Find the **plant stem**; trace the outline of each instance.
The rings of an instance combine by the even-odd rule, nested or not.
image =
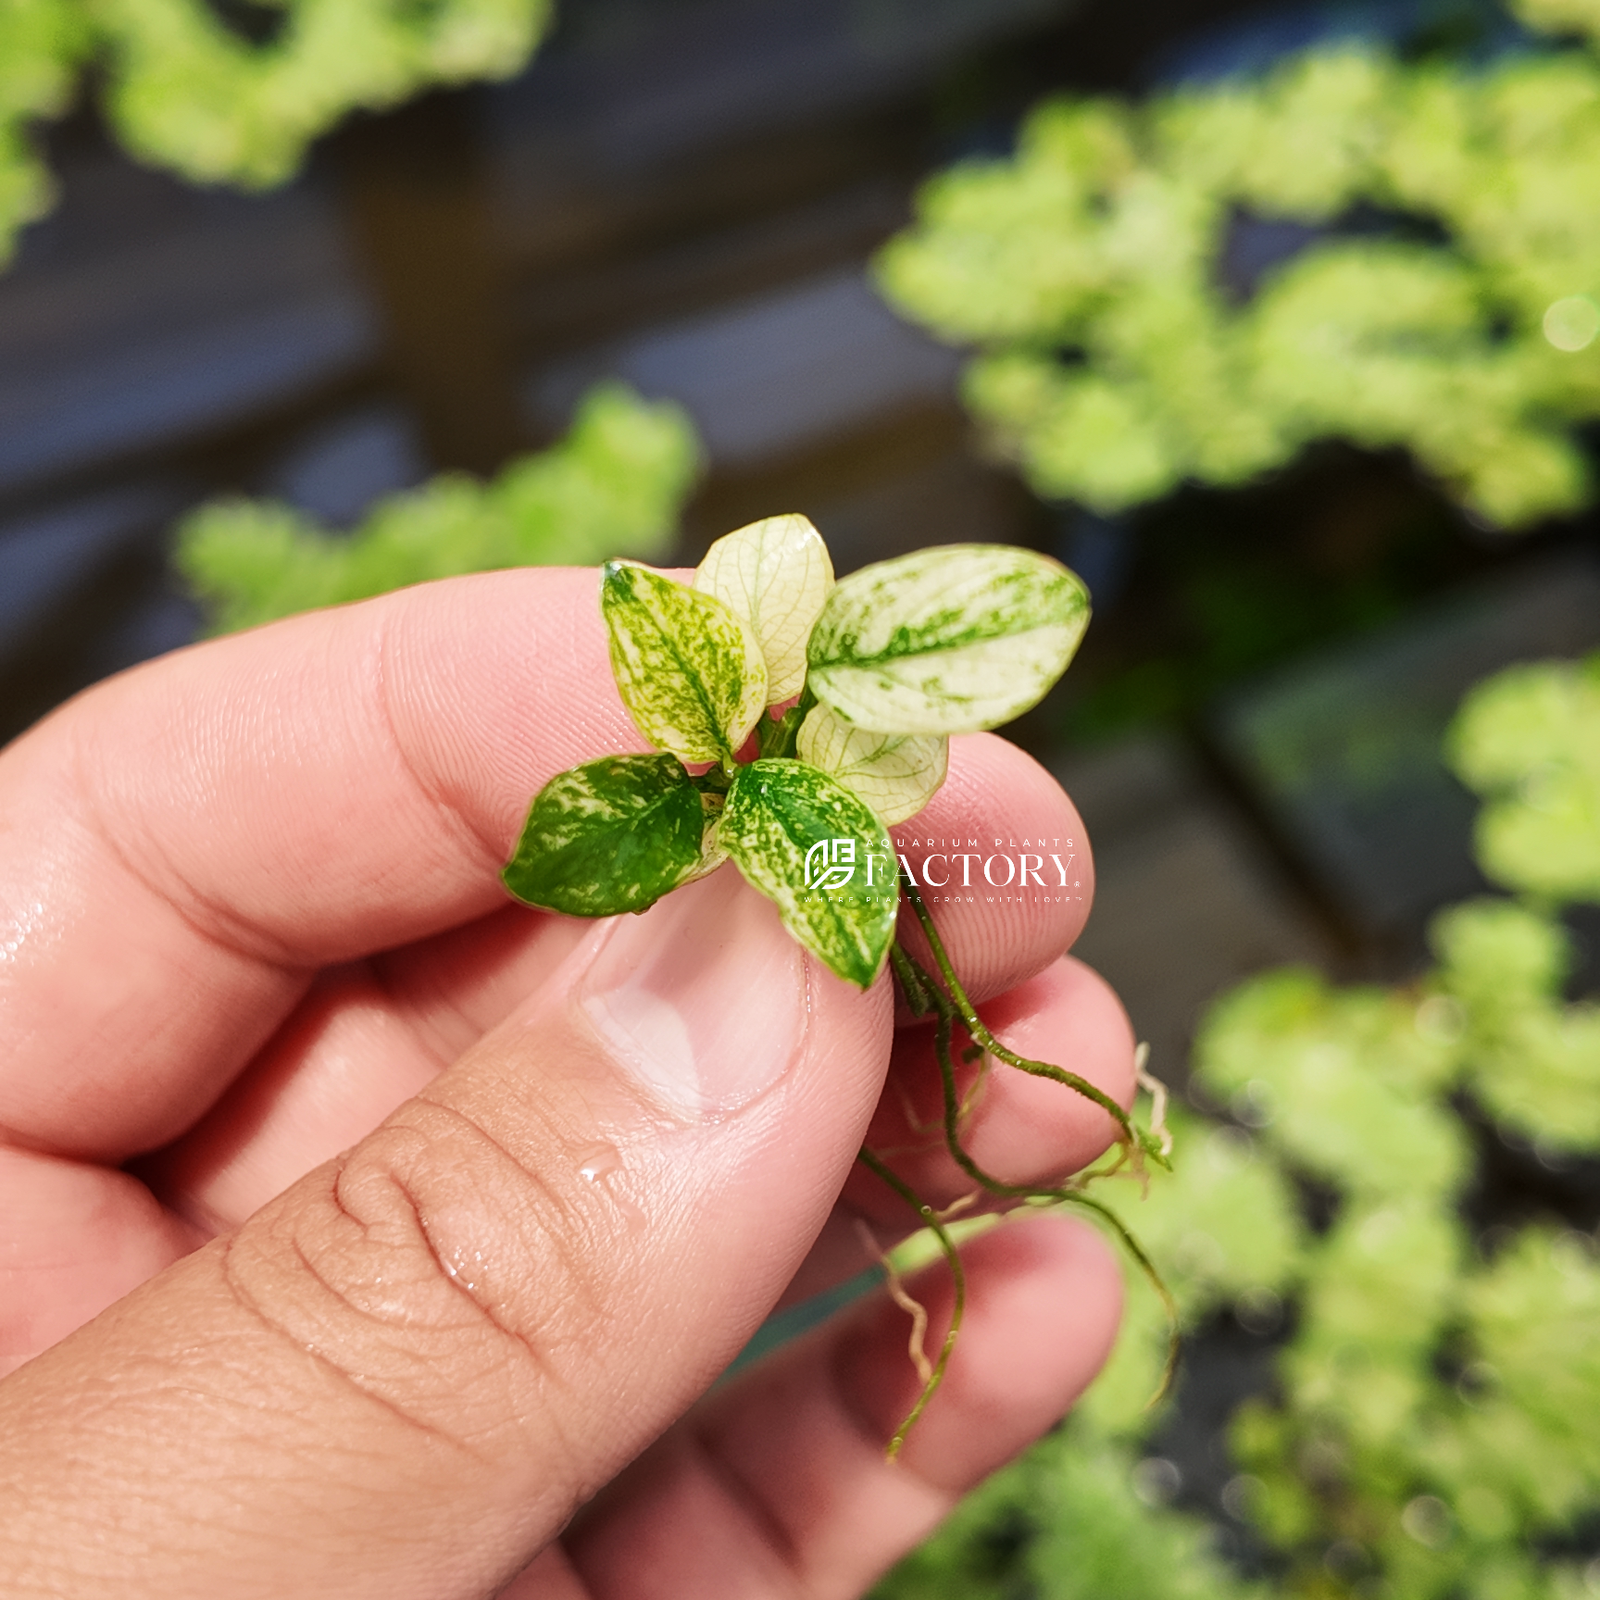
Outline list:
[[[731,787],[731,781],[722,766],[716,765],[697,775],[691,776],[690,780],[701,793],[725,796]]]
[[[1117,1122],[1123,1140],[1132,1149],[1150,1157],[1163,1167],[1170,1166],[1159,1142],[1145,1134],[1115,1100],[1080,1075],[1053,1064],[1016,1055],[994,1037],[982,1021],[962,987],[929,912],[916,887],[908,883],[901,888],[911,904],[926,937],[954,1012],[976,1044],[998,1059],[1019,1070],[1060,1082],[1103,1108]],[[922,976],[930,990],[933,986],[925,971]]]
[[[1166,1391],[1178,1353],[1178,1309],[1172,1295],[1136,1237],[1109,1207],[1084,1193],[1081,1181],[1057,1187],[1005,1183],[985,1171],[960,1143],[961,1104],[957,1088],[952,1049],[953,1016],[948,1008],[942,1010],[935,1028],[935,1051],[940,1071],[943,1100],[943,1121],[947,1150],[964,1171],[989,1192],[1001,1197],[1077,1205],[1096,1212],[1113,1230],[1124,1248],[1143,1272],[1165,1307],[1173,1334],[1167,1367],[1157,1397]],[[901,955],[921,981],[931,986],[931,980],[912,957]]]
[[[764,715],[757,727],[759,754],[762,758],[794,756],[798,730],[807,713],[817,702],[808,684],[802,691],[799,700],[777,719]]]
[[[1158,1404],[1170,1389],[1181,1352],[1181,1328],[1179,1310],[1175,1299],[1138,1239],[1110,1207],[1080,1191],[1060,1191],[1051,1198],[1093,1211],[1113,1232],[1122,1246],[1141,1270],[1161,1302],[1168,1319],[1169,1336],[1167,1356],[1158,1386],[1146,1404],[1147,1410]]]
[[[913,1017],[922,1017],[934,1008],[936,1004],[921,968],[896,941],[891,944],[889,953],[891,965],[900,981]]]

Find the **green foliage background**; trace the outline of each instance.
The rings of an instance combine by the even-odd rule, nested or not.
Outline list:
[[[1461,1209],[1477,1168],[1469,1111],[1549,1158],[1600,1155],[1600,1005],[1562,997],[1573,952],[1558,909],[1600,895],[1600,655],[1581,662],[1519,665],[1477,688],[1454,721],[1448,753],[1456,773],[1485,798],[1477,829],[1480,864],[1511,896],[1481,898],[1441,913],[1430,931],[1438,965],[1403,989],[1336,988],[1308,969],[1281,970],[1249,982],[1214,1005],[1198,1036],[1196,1081],[1231,1120],[1177,1119],[1176,1170],[1128,1217],[1169,1277],[1190,1331],[1231,1307],[1247,1318],[1284,1300],[1294,1305],[1293,1335],[1277,1355],[1275,1389],[1233,1415],[1233,1509],[1253,1524],[1277,1563],[1271,1592],[1300,1596],[1575,1600],[1600,1585],[1557,1551],[1600,1511],[1600,1268],[1593,1239],[1549,1221],[1475,1238]],[[1258,1593],[1218,1564],[1194,1519],[1138,1500],[1135,1462],[1161,1421],[1140,1411],[1161,1370],[1165,1331],[1159,1306],[1135,1281],[1124,1342],[1070,1425],[996,1482],[878,1589],[878,1600],[930,1600],[947,1595],[1069,1597],[1114,1594],[1136,1600]],[[1304,1186],[1334,1198],[1331,1224],[1312,1227]]]
[[[1109,99],[1053,99],[1029,116],[1012,159],[964,162],[923,187],[917,224],[880,254],[878,280],[893,302],[945,339],[973,347],[964,395],[1000,450],[1014,458],[1036,492],[1110,514],[1164,494],[1186,480],[1238,485],[1288,461],[1310,440],[1334,435],[1373,449],[1401,445],[1479,521],[1512,528],[1580,507],[1594,490],[1571,427],[1600,414],[1600,68],[1592,49],[1524,49],[1481,67],[1436,58],[1408,64],[1374,47],[1348,42],[1293,58],[1266,77],[1165,93],[1140,106]],[[1222,259],[1238,217],[1330,228],[1238,301],[1223,283]],[[1600,50],[1600,11],[1591,0],[1521,0],[1520,15],[1530,27],[1582,32]]]
[[[898,303],[947,338],[974,346],[967,399],[1040,493],[1115,512],[1190,480],[1236,484],[1282,463],[1319,435],[1406,448],[1480,519],[1513,527],[1584,504],[1593,487],[1570,430],[1599,413],[1600,274],[1600,62],[1582,48],[1523,53],[1480,69],[1347,47],[1308,54],[1261,81],[1165,95],[1145,106],[1059,101],[1034,114],[1013,160],[960,167],[926,188],[919,225],[880,258],[881,282]],[[1435,969],[1404,990],[1338,989],[1306,970],[1268,974],[1222,1000],[1201,1030],[1196,1079],[1232,1120],[1178,1119],[1179,1168],[1134,1215],[1193,1329],[1230,1307],[1249,1317],[1288,1302],[1296,1318],[1270,1393],[1234,1416],[1237,1505],[1279,1560],[1273,1590],[1293,1595],[1569,1600],[1592,1590],[1573,1560],[1540,1557],[1600,1507],[1600,1273],[1591,1239],[1539,1222],[1504,1238],[1475,1239],[1460,1209],[1476,1163],[1465,1107],[1546,1153],[1600,1153],[1600,1007],[1563,998],[1571,951],[1559,907],[1600,898],[1600,660],[1514,669],[1474,694],[1451,735],[1455,770],[1485,798],[1477,842],[1484,870],[1512,894],[1450,909],[1434,925]],[[64,109],[92,67],[114,126],[133,154],[194,179],[264,186],[286,178],[311,140],[351,107],[389,105],[428,83],[508,75],[522,65],[548,19],[547,0],[259,0],[274,37],[252,45],[201,0],[0,0],[0,258],[51,197],[31,129]],[[462,570],[662,551],[696,467],[694,438],[682,416],[610,388],[589,399],[567,441],[481,485],[450,477],[383,503],[353,535],[332,535],[286,507],[237,501],[205,509],[183,529],[179,562],[224,630]],[[1161,1365],[1164,1327],[1153,1298],[1133,1284],[1127,1337],[1071,1424],[989,1484],[879,1588],[880,1599],[1211,1600],[1261,1593],[1216,1560],[1203,1522],[1166,1507],[1136,1463],[1159,1421],[1141,1410]],[[1315,242],[1237,304],[1218,286],[1217,261],[1235,213],[1323,225],[1366,203],[1443,231]],[[1520,0],[1529,26],[1600,40],[1597,0]],[[1310,1225],[1306,1182],[1336,1198],[1330,1226]]]
[[[549,21],[550,0],[435,0],[423,6],[404,0],[241,0],[258,14],[267,42],[254,43],[204,0],[0,0],[0,265],[5,264],[20,226],[43,214],[51,202],[51,181],[31,143],[31,125],[64,112],[87,73],[97,85],[112,129],[134,156],[198,182],[227,182],[254,189],[292,176],[309,142],[352,109],[387,107],[429,85],[508,77],[524,65]]]
[[[1138,1464],[1162,1423],[1139,1410],[1160,1373],[1164,1328],[1154,1297],[1132,1284],[1128,1336],[1071,1423],[998,1481],[880,1587],[879,1600],[961,1595],[1166,1597],[1252,1593],[1501,1600],[1600,1593],[1600,1570],[1561,1556],[1600,1512],[1600,1361],[1594,1355],[1600,1281],[1592,1240],[1547,1221],[1479,1240],[1465,1220],[1482,1122],[1549,1159],[1600,1154],[1600,1007],[1563,998],[1572,956],[1561,905],[1600,898],[1600,661],[1516,668],[1479,689],[1456,720],[1449,757],[1483,799],[1476,848],[1486,874],[1514,894],[1451,908],[1432,927],[1437,966],[1406,989],[1337,989],[1309,970],[1269,973],[1221,1000],[1197,1039],[1195,1083],[1229,1121],[1178,1123],[1178,1169],[1130,1218],[1172,1282],[1191,1331],[1230,1309],[1248,1324],[1288,1304],[1294,1332],[1277,1356],[1274,1388],[1233,1415],[1229,1512],[1255,1526],[1272,1580],[1253,1587],[1216,1561],[1202,1522],[1161,1506],[1162,1479]],[[1259,478],[1324,436],[1375,449],[1401,445],[1479,522],[1513,528],[1587,504],[1595,487],[1574,431],[1600,409],[1600,6],[1593,0],[1521,0],[1523,22],[1588,46],[1528,48],[1483,66],[1397,57],[1354,43],[1314,49],[1262,78],[1164,94],[1144,104],[1058,99],[1033,113],[1010,160],[965,163],[924,187],[917,224],[879,256],[880,283],[895,302],[944,338],[972,347],[965,396],[992,439],[1039,493],[1112,515],[1192,481],[1224,486]],[[1242,222],[1303,225],[1305,245],[1240,296],[1223,259]]]
[[[591,565],[613,556],[659,557],[670,547],[682,505],[699,471],[699,443],[688,417],[672,403],[647,403],[621,384],[605,384],[589,392],[564,439],[546,451],[517,458],[487,485],[461,474],[440,475],[419,488],[383,499],[351,533],[333,533],[284,503],[238,499],[215,502],[190,515],[177,529],[176,565],[207,610],[214,632],[227,632],[307,609],[353,601],[433,578],[521,565]]]

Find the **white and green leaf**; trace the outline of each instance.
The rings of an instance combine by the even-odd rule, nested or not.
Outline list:
[[[905,820],[922,810],[945,780],[948,762],[948,737],[940,735],[884,734],[850,724],[826,706],[818,704],[806,716],[797,734],[796,751],[800,760],[829,775],[867,802],[888,827]]]
[[[767,705],[767,676],[760,645],[750,626],[720,601],[635,563],[611,561],[605,565],[600,603],[610,638],[610,657],[619,693],[640,731],[653,744],[688,762],[731,761]]]
[[[750,626],[761,644],[768,675],[767,702],[774,705],[799,693],[807,671],[807,641],[833,582],[833,569],[826,545],[809,519],[799,514],[783,514],[752,523],[722,537],[711,546],[696,572],[695,588],[721,600]]]
[[[571,915],[597,917],[642,910],[700,870],[707,819],[701,794],[674,755],[656,754],[603,757],[554,776],[535,797],[512,859],[501,872],[508,891],[527,904]]]
[[[937,547],[859,570],[834,586],[809,639],[809,686],[818,698],[860,728],[889,733],[946,734],[998,726],[1035,704],[1065,670],[1089,622],[1089,595],[1081,580],[1060,563],[1030,550],[984,544]]]
[[[729,793],[719,832],[721,842],[751,885],[774,901],[789,932],[839,976],[865,990],[881,971],[894,932],[898,895],[895,855],[886,828],[870,806],[834,779],[798,760],[762,759],[740,769]]]

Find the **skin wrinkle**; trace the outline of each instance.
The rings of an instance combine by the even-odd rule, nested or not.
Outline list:
[[[358,1318],[383,1332],[405,1327],[404,1318],[397,1320],[394,1316],[358,1305],[317,1266],[311,1255],[297,1237],[291,1237],[289,1247],[309,1278],[325,1291],[329,1297],[342,1303]],[[474,1309],[483,1310],[474,1301]]]
[[[421,1222],[417,1204],[406,1185],[391,1171],[380,1175],[408,1208],[428,1260],[435,1270],[437,1280],[461,1295],[473,1313],[473,1326],[493,1332],[499,1344],[509,1344],[534,1378],[532,1393],[540,1399],[545,1454],[557,1460],[559,1477],[574,1485],[579,1482],[577,1464],[583,1456],[546,1396],[571,1390],[536,1342],[501,1323],[488,1308],[451,1279]],[[268,1330],[279,1335],[299,1354],[303,1352],[347,1385],[425,1437],[442,1441],[479,1466],[494,1467],[502,1458],[472,1442],[471,1436],[439,1427],[367,1383],[332,1354],[298,1339],[256,1300],[236,1273],[232,1273],[227,1286],[248,1312]],[[341,1310],[378,1326],[386,1326],[382,1317],[358,1305],[311,1263],[293,1229],[289,1233],[291,1247],[312,1280],[322,1286]],[[346,1205],[335,1181],[321,1193],[338,1214],[370,1238],[373,1225]],[[569,1489],[560,1508],[558,1523],[569,1517],[576,1503],[577,1489]],[[470,1387],[486,1369],[477,1361],[465,1381]],[[407,1329],[403,1317],[386,1325],[404,1335]],[[409,1253],[407,1245],[378,1245],[399,1254]],[[516,1434],[526,1434],[526,1417],[516,1419]],[[433,1361],[419,1348],[413,1351],[428,1366]],[[460,1329],[450,1331],[452,1339],[460,1338]],[[232,1240],[228,1240],[228,1258],[231,1263]]]
[[[475,1118],[458,1107],[429,1093],[425,1089],[413,1098],[412,1104],[426,1106],[444,1114],[490,1148],[523,1179],[538,1187],[543,1197],[557,1204],[557,1198],[544,1183],[542,1175],[532,1169]],[[426,1139],[422,1130],[414,1128],[408,1122],[407,1127]]]
[[[22,1134],[8,1124],[0,1123],[0,1149],[7,1150],[85,1165],[83,1155],[64,1145],[54,1145],[42,1142]]]
[[[295,1231],[289,1230],[290,1247],[311,1278],[339,1305],[359,1319],[379,1327],[407,1331],[404,1315],[397,1321],[362,1307],[313,1264]],[[426,1257],[437,1267],[437,1278],[453,1290],[459,1287],[451,1281],[421,1224],[416,1204],[406,1188],[391,1174],[387,1174],[391,1188],[397,1193],[415,1220],[417,1237],[424,1243]],[[346,1205],[340,1192],[340,1180],[349,1163],[342,1162],[323,1194],[338,1215],[360,1230],[366,1242],[372,1243],[372,1224]],[[491,1325],[497,1333],[520,1344],[519,1340],[495,1321],[484,1306],[467,1295],[477,1325]],[[405,1409],[369,1391],[355,1374],[347,1373],[354,1385],[403,1417],[409,1416]],[[381,1244],[377,1246],[399,1256],[410,1253],[405,1245]],[[484,1459],[461,1438],[453,1441],[475,1459]],[[443,1432],[415,1418],[422,1431],[444,1437]],[[342,1366],[313,1348],[309,1352],[344,1372]],[[304,1346],[284,1329],[285,1336],[300,1349]],[[251,1301],[263,1321],[270,1321]],[[231,1260],[232,1240],[227,1241]],[[373,1281],[380,1281],[383,1274],[377,1274]]]
[[[385,742],[411,787],[435,813],[441,814],[457,839],[471,846],[488,874],[497,875],[506,853],[502,846],[486,836],[458,804],[450,800],[423,776],[400,734],[391,698],[390,658],[395,618],[400,614],[393,607],[381,608],[372,653],[372,692]]]
[[[553,1355],[534,1334],[505,1324],[488,1304],[450,1274],[426,1218],[426,1210],[395,1162],[386,1162],[382,1177],[410,1211],[416,1230],[439,1279],[462,1295],[473,1308],[479,1321],[509,1341],[531,1368],[536,1380],[535,1394],[571,1397],[577,1390]],[[576,1306],[591,1320],[599,1322],[605,1303],[582,1264],[578,1238],[569,1239],[558,1229],[541,1225],[541,1236],[552,1249],[546,1259],[555,1262],[565,1291],[552,1300],[570,1316]],[[528,1206],[528,1211],[541,1219],[547,1210],[565,1214],[570,1209],[539,1173],[525,1166],[468,1114],[423,1094],[414,1102],[442,1112],[513,1168],[544,1204]],[[545,1401],[541,1408],[548,1432],[553,1436],[566,1459],[569,1479],[577,1482],[583,1453],[561,1422],[560,1408]],[[370,1225],[348,1207],[336,1181],[331,1195],[339,1211],[370,1234]],[[408,1123],[404,1129],[426,1143],[428,1135]],[[342,1180],[347,1169],[342,1167],[338,1176]]]
[[[81,822],[114,863],[157,903],[169,909],[198,939],[228,956],[247,963],[268,966],[288,976],[300,976],[308,986],[319,963],[293,957],[287,946],[272,940],[228,908],[199,891],[169,858],[163,863],[172,881],[181,888],[190,905],[181,904],[178,898],[137,865],[106,819],[101,799],[84,775],[83,725],[88,719],[71,722],[69,782],[82,808]],[[196,914],[196,909],[209,915],[216,926],[207,926]],[[242,938],[245,934],[254,935],[254,948]],[[222,931],[225,925],[233,930],[231,937]]]
[[[458,1108],[433,1098],[424,1090],[413,1101],[442,1112],[495,1152],[535,1194],[539,1203],[527,1206],[529,1213],[542,1217],[548,1212],[570,1219],[572,1205],[552,1188],[541,1173],[528,1167],[472,1117]],[[590,1274],[578,1270],[576,1240],[569,1244],[560,1230],[545,1227],[540,1230],[547,1241],[555,1247],[554,1254],[586,1314],[598,1318],[604,1310],[604,1297],[589,1280]],[[449,1276],[421,1207],[406,1181],[394,1175],[403,1195],[416,1214],[425,1241],[445,1276]],[[546,1358],[533,1348],[526,1335],[511,1335],[530,1345],[530,1352],[544,1369]],[[544,1372],[560,1389],[566,1387],[552,1368]]]
[[[471,1285],[450,1269],[441,1253],[421,1209],[405,1185],[396,1180],[396,1187],[402,1201],[411,1208],[417,1232],[441,1280],[468,1303],[479,1319],[519,1349],[520,1353],[530,1361],[544,1384],[560,1393],[571,1394],[571,1385],[564,1381],[554,1363],[541,1350],[533,1338],[504,1322],[486,1297],[480,1297]]]
[[[224,1287],[238,1308],[275,1339],[293,1349],[299,1359],[308,1359],[320,1369],[332,1375],[340,1384],[401,1423],[409,1430],[476,1460],[480,1459],[467,1443],[411,1412],[394,1400],[365,1385],[357,1375],[327,1353],[296,1338],[250,1291],[233,1265],[234,1238],[228,1237],[219,1242],[219,1274]],[[356,1310],[338,1290],[329,1288],[336,1300],[352,1310]]]
[[[390,1401],[320,1349],[309,1347],[307,1353],[348,1379],[351,1385],[402,1420],[412,1422],[424,1435],[447,1443],[478,1466],[495,1470],[502,1458],[489,1445],[476,1443],[469,1432],[447,1430],[413,1415],[397,1401]],[[559,1378],[531,1342],[498,1320],[489,1307],[449,1275],[429,1240],[427,1253],[438,1269],[438,1277],[466,1301],[476,1327],[492,1329],[502,1343],[510,1343],[521,1359],[532,1364],[541,1385],[561,1388]],[[379,1327],[404,1329],[404,1325],[358,1306],[338,1289],[312,1262],[297,1238],[291,1247],[310,1277],[342,1306]],[[556,1440],[569,1468],[577,1461],[573,1444],[547,1405],[542,1409],[547,1430]],[[419,1216],[417,1233],[427,1241]]]
[[[313,1359],[344,1377],[352,1386],[399,1418],[410,1423],[429,1437],[447,1442],[483,1466],[490,1466],[491,1458],[458,1434],[447,1434],[444,1429],[413,1416],[398,1404],[363,1383],[359,1377],[323,1351],[313,1346],[302,1346]],[[298,1239],[292,1239],[291,1246],[294,1256],[310,1278],[330,1296],[356,1315],[380,1326],[394,1326],[377,1313],[358,1307],[317,1268]],[[268,1319],[257,1302],[249,1307],[264,1324]]]

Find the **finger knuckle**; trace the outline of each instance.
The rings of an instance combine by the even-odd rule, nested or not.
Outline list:
[[[392,1120],[345,1157],[304,1181],[241,1233],[229,1255],[229,1278],[237,1296],[320,1363],[411,1426],[491,1454],[536,1434],[542,1451],[565,1448],[562,1398],[579,1382],[587,1351],[579,1330],[602,1316],[607,1296],[583,1217],[476,1123],[445,1106],[413,1102],[404,1121]]]

